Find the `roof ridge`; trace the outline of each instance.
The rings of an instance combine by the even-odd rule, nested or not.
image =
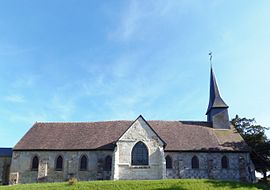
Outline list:
[[[148,121],[158,121],[171,122],[179,122],[179,120],[145,120]]]
[[[191,120],[180,120],[180,122],[198,122],[209,123],[211,122],[206,121],[194,120],[195,121]]]
[[[73,124],[82,123],[92,123],[107,122],[120,122],[118,121],[130,122],[134,120],[105,120],[103,121],[65,121],[67,122],[63,121],[47,121],[43,122],[42,120],[42,122],[38,121],[35,122],[35,124],[48,124],[55,123],[60,124],[64,123],[62,124],[68,123],[70,124],[75,123]]]
[[[93,123],[110,122],[131,122],[135,120],[105,120],[103,121],[36,121],[35,124],[46,124],[55,123],[59,124],[63,123],[64,124],[68,123],[70,124],[75,123],[73,124],[78,123]],[[147,120],[145,121],[152,122],[150,121],[171,122],[206,122],[207,124],[207,121],[189,121],[173,120]]]

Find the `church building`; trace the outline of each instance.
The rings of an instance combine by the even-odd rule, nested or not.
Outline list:
[[[61,182],[73,177],[81,181],[100,180],[166,179],[177,178],[201,178],[244,181],[253,182],[255,177],[254,167],[250,157],[250,149],[240,135],[230,123],[228,113],[228,106],[221,97],[214,74],[212,67],[210,73],[210,95],[208,108],[206,113],[208,121],[176,121],[148,120],[141,116],[132,121],[127,120],[91,122],[36,122],[16,145],[13,149],[10,170],[9,180],[11,184],[22,183],[47,182]]]

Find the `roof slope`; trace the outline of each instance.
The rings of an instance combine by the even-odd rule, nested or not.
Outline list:
[[[92,150],[97,149],[108,150],[112,150],[115,142],[128,128],[134,121],[105,121],[103,122],[84,122],[50,123],[35,123],[33,126],[18,143],[14,148],[14,150]],[[147,121],[151,126],[167,144],[164,151],[207,151],[211,150],[216,151],[248,151],[248,147],[241,137],[233,128],[229,130],[220,130],[209,127],[211,123],[203,122],[190,122],[168,121]]]

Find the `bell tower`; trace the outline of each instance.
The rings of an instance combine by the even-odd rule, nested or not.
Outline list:
[[[208,108],[206,113],[207,117],[207,121],[212,123],[213,128],[222,129],[230,129],[230,123],[228,113],[228,106],[221,97],[219,91],[214,73],[212,66],[211,64],[210,73],[210,92],[209,103]]]

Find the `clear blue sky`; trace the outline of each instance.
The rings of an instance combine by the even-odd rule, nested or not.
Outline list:
[[[258,124],[270,127],[270,10],[270,1],[200,0],[193,1],[167,0],[116,1],[60,0],[20,0],[16,1],[2,0],[0,6],[0,147],[14,146],[35,121],[88,121],[134,119],[141,114],[148,120],[206,120],[205,113],[208,105],[209,93],[209,50],[213,50],[213,64],[222,97],[229,106],[230,118],[238,114],[242,117],[256,118]]]

